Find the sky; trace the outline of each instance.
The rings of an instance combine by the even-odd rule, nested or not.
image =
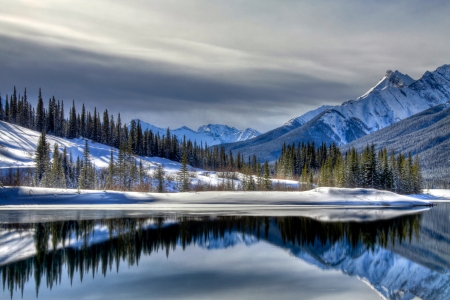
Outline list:
[[[38,89],[42,88],[44,100],[51,97],[71,103],[74,99],[79,109],[84,102],[88,109],[96,108],[102,112],[106,109],[115,115],[120,112],[123,122],[137,118],[160,127],[178,128],[185,125],[194,129],[207,123],[225,124],[241,129],[249,127],[264,132],[282,125],[289,120],[321,105],[338,105],[347,100],[355,99],[376,84],[388,69],[398,70],[417,79],[425,72],[450,63],[450,17],[450,2],[446,0],[402,0],[398,1],[378,0],[293,1],[289,0],[130,0],[126,1],[86,0],[3,0],[0,15],[0,92],[3,97],[12,92],[14,84],[21,93],[26,86],[29,100],[36,101]]]

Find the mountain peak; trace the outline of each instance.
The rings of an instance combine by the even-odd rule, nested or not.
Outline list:
[[[407,86],[411,84],[411,83],[415,81],[409,76],[398,71],[387,70],[385,76],[385,77],[388,81],[390,83],[389,86],[393,86],[395,87],[402,88]]]
[[[394,71],[388,69],[386,72],[384,77],[380,79],[380,81],[372,88],[363,95],[356,100],[359,100],[365,98],[372,93],[377,93],[384,89],[388,87],[404,88],[412,84],[415,80],[408,75],[400,72],[398,70]]]
[[[450,64],[446,64],[436,69],[436,72],[448,79],[449,81],[450,77]]]

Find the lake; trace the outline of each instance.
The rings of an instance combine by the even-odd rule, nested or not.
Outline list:
[[[130,298],[144,299],[233,299],[415,299],[448,299],[450,294],[450,204],[442,203],[429,210],[392,218],[359,222],[344,220],[321,221],[301,216],[275,217],[253,216],[161,215],[140,211],[0,211],[0,274],[3,288],[0,299],[122,299]]]

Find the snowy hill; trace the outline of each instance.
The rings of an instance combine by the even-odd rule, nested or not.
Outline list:
[[[171,130],[171,134],[175,134],[180,141],[182,141],[184,136],[194,142],[205,145],[206,144],[210,146],[219,144],[243,141],[259,136],[259,132],[251,128],[248,128],[244,130],[239,130],[233,127],[230,127],[226,125],[214,124],[207,124],[199,127],[197,131],[195,131],[185,126],[177,129]],[[136,118],[136,123],[139,121],[143,131],[150,130],[155,134],[159,134],[161,136],[166,135],[168,129],[161,128],[137,119]]]
[[[37,145],[40,136],[39,132],[16,125],[6,122],[0,120],[0,168],[29,168],[35,166],[34,158]],[[108,166],[110,158],[111,151],[113,151],[114,160],[117,160],[118,150],[109,146],[100,143],[96,143],[88,140],[90,155],[90,161],[98,168],[103,168]],[[74,162],[78,157],[82,158],[85,145],[85,140],[80,138],[76,139],[66,139],[47,134],[46,138],[50,145],[50,149],[53,150],[54,143],[58,143],[61,152],[65,146],[67,149],[67,153],[72,155]],[[180,163],[158,157],[139,157],[143,162],[144,166],[154,169],[159,164],[163,164],[166,172],[177,172],[180,168]]]
[[[239,151],[245,155],[255,154],[262,159],[276,160],[283,143],[289,144],[301,142],[313,142],[318,143],[325,142],[329,144],[334,142],[338,145],[343,145],[396,123],[404,119],[440,104],[446,103],[450,98],[450,65],[445,65],[432,72],[426,72],[419,80],[415,81],[410,77],[399,72],[388,70],[385,75],[376,85],[363,95],[354,100],[349,100],[340,105],[329,108],[321,112],[300,127],[287,131],[288,132],[276,129],[272,132],[282,133],[267,140],[260,140],[256,143],[256,139],[227,146],[227,150]]]
[[[17,168],[34,168],[35,164],[34,159],[38,141],[40,136],[39,132],[6,122],[0,120],[0,171],[4,171]],[[172,192],[177,192],[176,181],[176,175],[179,171],[181,167],[180,163],[159,157],[143,157],[137,157],[137,159],[142,161],[144,169],[153,174],[158,165],[162,165],[166,176],[165,186],[167,191]],[[115,162],[118,160],[118,149],[99,143],[88,140],[90,155],[90,161],[94,164],[96,168],[108,168],[111,152],[112,151]],[[68,155],[71,155],[74,163],[78,157],[83,158],[83,153],[85,145],[85,140],[80,138],[76,139],[68,139],[57,137],[47,134],[46,138],[52,152],[55,143],[58,143],[61,153],[66,146]],[[189,170],[192,174],[191,184],[195,186],[200,184],[210,186],[216,186],[224,183],[223,173],[198,169],[189,166]],[[291,186],[296,187],[299,181],[285,180],[277,180],[273,179],[272,182],[279,182]],[[235,188],[240,183],[239,179],[234,180]],[[242,174],[236,173],[237,178],[242,178]]]

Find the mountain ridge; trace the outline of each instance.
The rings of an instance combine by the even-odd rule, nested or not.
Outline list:
[[[274,161],[278,158],[282,145],[303,142],[311,142],[344,145],[381,129],[389,126],[432,107],[442,104],[450,100],[450,65],[443,65],[432,72],[426,71],[421,78],[415,81],[409,76],[397,71],[388,70],[378,83],[364,94],[354,100],[348,100],[339,105],[328,108],[322,111],[306,123],[296,128],[289,128],[282,126],[271,131],[272,135],[264,134],[257,138],[242,142],[225,145],[226,149],[235,152],[239,152],[245,156],[256,155],[262,160]]]

